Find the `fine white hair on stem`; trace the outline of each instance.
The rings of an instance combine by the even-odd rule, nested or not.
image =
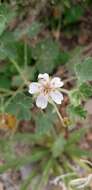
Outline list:
[[[72,172],[73,173],[69,173],[63,174],[54,178],[54,179],[50,181],[50,184],[52,184],[56,186],[57,185],[62,186],[62,183],[64,186],[64,184],[63,180],[67,177],[76,175],[76,173]],[[67,190],[66,185],[64,190]]]
[[[79,160],[87,164],[89,164],[92,168],[92,162],[88,161],[90,160],[81,159]]]
[[[90,174],[86,177],[74,179],[70,181],[69,185],[77,188],[77,189],[81,189],[86,187],[90,185],[90,183],[92,180],[92,174]]]

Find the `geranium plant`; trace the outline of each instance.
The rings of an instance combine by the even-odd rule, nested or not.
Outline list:
[[[0,156],[3,161],[0,167],[0,174],[10,169],[19,170],[24,166],[31,164],[33,168],[28,177],[23,183],[20,188],[22,190],[27,190],[31,184],[32,190],[43,190],[48,183],[61,186],[62,189],[67,190],[75,190],[76,188],[89,187],[92,179],[92,169],[89,161],[92,157],[92,152],[82,148],[81,144],[90,128],[89,124],[87,122],[87,118],[88,114],[85,105],[87,100],[92,97],[92,60],[91,56],[84,55],[85,49],[81,48],[75,52],[77,53],[61,51],[60,43],[50,36],[50,35],[40,39],[40,33],[45,30],[44,24],[39,21],[35,21],[23,28],[19,27],[12,29],[12,20],[17,18],[18,14],[16,8],[11,11],[7,4],[2,4],[0,7],[0,17],[2,21],[0,24],[0,68]],[[19,147],[22,145],[27,148],[22,152]],[[67,14],[64,12],[65,17],[65,21],[67,18]],[[74,20],[78,20],[82,13]],[[68,75],[63,75],[65,70]],[[68,23],[73,20],[71,17]],[[36,42],[37,36],[39,36],[38,40]]]

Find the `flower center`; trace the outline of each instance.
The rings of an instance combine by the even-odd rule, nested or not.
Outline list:
[[[46,83],[43,87],[43,93],[46,95],[52,91],[52,89],[51,85],[47,83],[47,85]]]

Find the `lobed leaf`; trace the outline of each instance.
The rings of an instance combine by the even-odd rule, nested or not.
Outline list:
[[[87,111],[81,106],[79,104],[78,106],[70,105],[68,108],[68,112],[73,119],[77,117],[84,118],[86,118]]]
[[[32,106],[31,98],[26,96],[23,94],[17,94],[16,96],[10,103],[7,107],[6,110],[6,112],[11,113],[15,115],[16,115],[16,117],[20,120],[30,120],[31,116],[31,114],[30,110]]]
[[[57,43],[51,39],[46,39],[38,43],[34,49],[32,50],[32,54],[35,60],[36,60],[37,68],[39,72],[44,72],[51,73],[54,68],[55,68],[58,63],[59,59],[59,47]]]
[[[92,58],[90,57],[86,58],[85,60],[78,64],[76,64],[75,69],[76,74],[80,82],[81,83],[87,81],[91,81],[92,79]]]

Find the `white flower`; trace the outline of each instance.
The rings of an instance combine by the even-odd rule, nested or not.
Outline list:
[[[52,100],[56,103],[58,104],[62,104],[61,103],[63,99],[63,96],[61,92],[58,90],[60,90],[60,86],[61,88],[64,84],[59,77],[54,77],[52,80],[47,73],[44,74],[39,74],[38,77],[38,82],[34,82],[30,83],[29,88],[29,93],[31,94],[35,94],[37,98],[36,101],[37,108],[38,107],[44,109],[46,108],[49,101]]]

